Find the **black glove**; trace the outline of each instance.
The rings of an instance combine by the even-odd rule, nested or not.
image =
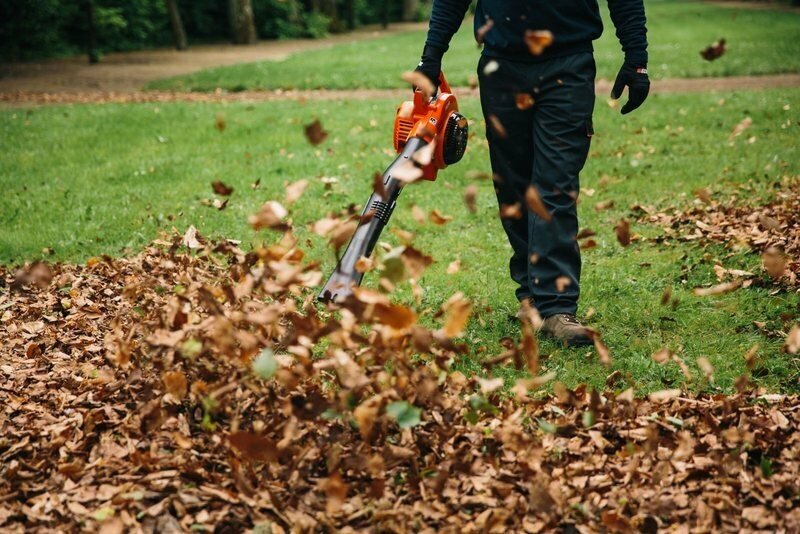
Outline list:
[[[624,115],[638,108],[646,99],[649,93],[650,81],[645,67],[637,67],[626,61],[621,68],[617,76],[611,92],[611,98],[615,99],[619,99],[626,85],[629,89],[629,95],[628,100],[622,108],[620,112]]]
[[[445,50],[431,45],[425,45],[421,59],[415,70],[423,74],[433,83],[434,87],[438,88],[439,84],[439,75],[441,71],[441,63]]]

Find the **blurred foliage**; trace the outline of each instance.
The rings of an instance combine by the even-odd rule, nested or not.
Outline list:
[[[171,45],[172,35],[164,0],[1,0],[0,5],[0,61],[15,61],[76,54],[87,51],[90,39],[89,12],[93,5],[96,46],[99,52],[122,51]],[[403,19],[403,2],[387,0],[252,0],[256,26],[260,39],[298,38],[319,38],[330,32],[341,32],[361,25],[379,23],[385,21],[394,22]],[[179,9],[190,43],[223,41],[229,39],[228,9],[227,0],[178,0]],[[428,15],[431,0],[419,0],[411,17],[420,20]]]

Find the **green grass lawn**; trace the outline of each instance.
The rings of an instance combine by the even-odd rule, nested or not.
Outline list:
[[[256,239],[276,237],[270,233],[255,235],[245,221],[266,200],[284,198],[284,183],[308,178],[312,185],[290,211],[310,258],[321,260],[326,271],[333,266],[333,252],[306,226],[326,214],[365,200],[371,188],[371,175],[391,162],[390,137],[395,101],[319,102],[256,104],[177,104],[80,105],[0,110],[0,188],[0,263],[8,265],[43,257],[50,260],[81,261],[99,254],[121,255],[135,252],[165,229],[183,231],[193,223],[203,235],[241,239],[247,247]],[[754,197],[766,194],[782,176],[800,174],[799,89],[715,94],[653,95],[643,108],[624,118],[599,99],[592,153],[583,175],[582,226],[596,230],[599,247],[585,252],[581,314],[593,307],[592,322],[602,333],[614,356],[613,368],[621,371],[642,392],[683,383],[677,367],[652,364],[650,354],[665,345],[679,352],[694,369],[697,356],[707,356],[718,371],[716,386],[727,389],[744,369],[743,354],[756,343],[763,359],[757,379],[770,389],[800,391],[798,361],[780,353],[781,339],[765,337],[752,323],[763,320],[771,331],[782,327],[781,316],[797,318],[800,295],[783,291],[770,297],[768,289],[747,288],[721,297],[701,298],[691,296],[691,287],[715,282],[712,265],[695,245],[662,246],[639,241],[624,249],[615,240],[613,226],[635,204],[688,206],[695,188],[707,185],[715,195],[725,195],[740,184],[753,183]],[[496,215],[496,203],[490,182],[479,180],[478,214],[469,214],[462,200],[467,171],[488,169],[483,122],[474,120],[471,144],[463,162],[441,173],[439,182],[415,184],[406,190],[391,225],[416,233],[415,246],[437,259],[423,278],[425,322],[454,291],[462,291],[477,304],[466,338],[476,354],[459,364],[466,370],[478,370],[481,357],[500,353],[500,338],[518,335],[518,327],[506,318],[517,309],[506,268],[509,248]],[[590,350],[567,350],[545,341],[546,365],[568,384],[587,382],[601,386],[608,374]],[[727,266],[759,270],[757,256],[711,248],[712,256]],[[225,211],[201,205],[201,199],[212,198],[211,181],[220,180],[236,188]],[[447,226],[418,225],[411,216],[412,204],[455,217]],[[319,116],[331,136],[317,148],[305,141],[302,125]],[[753,117],[753,126],[730,145],[729,132],[745,116]],[[681,302],[675,311],[658,303],[667,286]],[[473,120],[481,117],[476,99],[462,99],[462,108]],[[457,274],[446,275],[447,264],[459,257],[463,266]],[[612,199],[616,207],[606,211],[592,209],[597,202]],[[634,233],[657,235],[655,228],[633,224]],[[222,133],[214,127],[217,114],[223,112],[227,126]],[[320,178],[338,178],[328,192]],[[411,300],[407,288],[399,292],[400,300]],[[393,244],[397,239],[388,231],[383,238]],[[255,190],[249,186],[260,178],[261,186]]]
[[[697,2],[666,0],[650,0],[646,2],[650,58],[649,69],[653,78],[696,77],[767,74],[800,71],[800,14],[781,11],[736,9]],[[425,32],[410,32],[354,43],[344,44],[292,56],[283,61],[267,61],[203,70],[193,74],[152,82],[148,88],[205,91],[221,88],[230,90],[291,88],[308,89],[386,88],[403,87],[399,74],[415,67],[425,39]],[[472,21],[467,19],[455,37],[450,50],[445,57],[443,68],[452,84],[464,86],[475,72],[479,52],[473,40]],[[598,76],[613,80],[622,60],[622,55],[605,4],[601,1],[606,31],[596,45]],[[699,51],[720,38],[727,39],[729,51],[718,60],[709,63],[700,57]]]

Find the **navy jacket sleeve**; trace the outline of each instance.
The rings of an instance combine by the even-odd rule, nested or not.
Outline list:
[[[646,20],[643,0],[607,0],[611,17],[616,29],[616,33],[625,54],[626,62],[630,63],[637,67],[646,67],[648,59],[646,32]]]
[[[427,38],[425,42],[426,46],[434,47],[441,50],[443,54],[449,48],[449,44],[452,37],[458,30],[463,20],[471,0],[434,0],[431,13]]]

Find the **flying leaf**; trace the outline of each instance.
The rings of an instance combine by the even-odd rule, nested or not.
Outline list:
[[[226,118],[224,112],[218,112],[215,117],[215,127],[219,132],[223,132],[226,128]]]
[[[496,115],[489,113],[486,117],[488,121],[491,128],[498,137],[503,138],[507,138],[507,132],[504,126],[500,120]]]
[[[553,35],[551,31],[547,30],[526,30],[524,36],[524,40],[531,54],[535,56],[541,55],[547,47],[549,47],[553,42]]]
[[[464,201],[467,208],[471,213],[477,213],[476,200],[478,189],[476,185],[470,183],[464,190],[463,197],[464,195]]]
[[[267,228],[276,229],[282,229],[286,227],[284,220],[289,213],[278,201],[269,201],[264,203],[258,213],[250,216],[248,220],[251,226],[256,230]]]
[[[274,376],[278,368],[278,363],[271,349],[265,347],[253,361],[251,367],[254,374],[264,379],[268,379]]]
[[[314,121],[304,126],[304,132],[307,139],[310,144],[315,146],[321,144],[328,136],[328,132],[324,130],[323,126],[319,119],[315,119]]]
[[[421,420],[421,410],[406,401],[398,401],[388,404],[386,407],[386,412],[387,416],[396,421],[401,428],[412,428],[420,424]]]
[[[552,220],[552,215],[543,202],[535,186],[531,185],[526,190],[525,198],[528,209],[535,213],[541,219],[548,222]]]
[[[515,96],[516,107],[520,110],[526,110],[534,106],[534,101],[533,96],[529,93],[517,93]]]
[[[627,247],[631,243],[630,226],[629,220],[624,219],[620,219],[614,229],[618,241],[623,247]]]
[[[426,75],[419,71],[410,71],[402,73],[401,78],[405,81],[420,91],[425,99],[428,100],[432,98],[436,93],[436,88],[433,83]]]
[[[484,41],[485,35],[494,27],[494,23],[493,19],[487,17],[486,21],[475,33],[475,39],[478,44],[482,44]]]
[[[286,186],[286,191],[285,200],[286,204],[291,204],[295,202],[300,199],[309,184],[309,181],[305,179],[301,179],[291,184]]]
[[[442,307],[445,314],[445,325],[443,328],[443,332],[446,337],[451,338],[460,336],[463,332],[467,324],[470,315],[472,311],[472,305],[470,301],[465,298],[461,292],[457,292],[444,303]]]
[[[441,214],[436,208],[429,213],[429,220],[433,223],[440,226],[445,224],[454,219],[452,216],[446,216]]]

